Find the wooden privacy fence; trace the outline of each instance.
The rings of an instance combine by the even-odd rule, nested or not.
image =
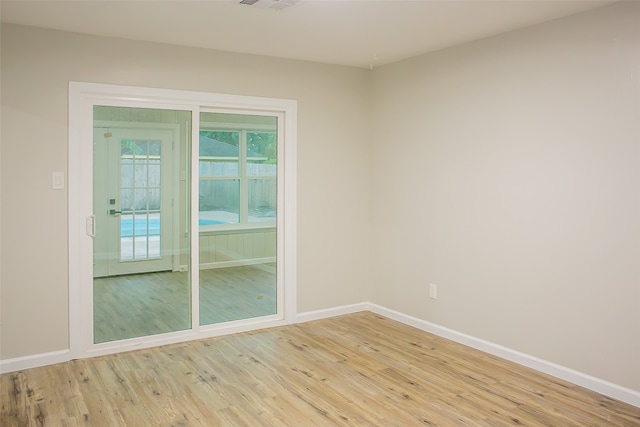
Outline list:
[[[200,161],[199,202],[200,210],[223,210],[231,212],[237,212],[240,204],[240,184],[241,180],[238,162],[228,162]],[[122,211],[139,210],[158,210],[160,206],[162,181],[161,176],[160,164],[147,161],[145,164],[137,164],[131,167],[121,169],[121,207]],[[248,200],[248,209],[258,215],[260,211],[272,211],[276,210],[277,191],[276,178],[277,166],[273,164],[261,164],[248,162],[243,178],[248,182],[246,188]]]

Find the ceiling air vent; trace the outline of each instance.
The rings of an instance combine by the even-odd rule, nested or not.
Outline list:
[[[281,10],[288,8],[297,4],[301,0],[242,0],[238,3],[245,5],[252,6],[256,8],[262,9]]]

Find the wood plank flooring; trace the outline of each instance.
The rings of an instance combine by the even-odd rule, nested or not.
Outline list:
[[[189,277],[187,272],[157,272],[150,273],[100,278],[94,279],[94,338],[97,343],[189,329],[191,320]],[[276,313],[276,264],[261,264],[257,265],[214,269],[200,270],[200,324],[206,325],[228,321],[264,316]]]
[[[640,426],[640,409],[368,312],[323,320],[71,362],[0,375],[0,425],[7,426],[421,426]]]

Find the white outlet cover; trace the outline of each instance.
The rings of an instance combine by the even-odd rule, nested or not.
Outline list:
[[[64,172],[56,171],[57,172],[52,172],[52,189],[57,190],[64,189],[65,185]]]
[[[429,297],[432,299],[437,299],[437,285],[435,284],[429,284]]]

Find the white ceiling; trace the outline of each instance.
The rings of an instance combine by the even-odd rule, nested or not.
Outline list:
[[[432,1],[416,0],[301,0],[296,6],[279,11],[238,4],[239,0],[179,0],[167,1],[141,0],[64,0],[1,0],[1,22],[34,26],[83,33],[214,49],[359,67],[378,66],[414,56],[599,7],[612,1],[579,0],[561,1],[539,0],[468,1],[450,0]]]

